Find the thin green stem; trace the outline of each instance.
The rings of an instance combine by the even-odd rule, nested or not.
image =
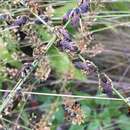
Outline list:
[[[103,100],[107,100],[120,101],[125,101],[121,98],[110,98],[106,97],[94,96],[87,96],[75,95],[61,94],[47,93],[32,92],[26,92],[24,91],[23,93],[28,95],[29,94],[33,95],[46,96],[62,97],[76,98],[85,99],[92,99]],[[0,90],[0,92],[9,92],[12,90]]]
[[[113,25],[109,25],[109,26],[97,29],[96,29],[92,31],[91,30],[91,34],[94,33],[95,33],[109,29],[112,29],[119,26],[126,26],[130,24],[130,22],[125,22],[127,23],[121,23]]]

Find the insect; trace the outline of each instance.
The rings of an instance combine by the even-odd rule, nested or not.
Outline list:
[[[25,78],[28,74],[28,73],[32,71],[32,64],[30,63],[24,63],[24,64],[20,72],[20,76],[21,78]]]

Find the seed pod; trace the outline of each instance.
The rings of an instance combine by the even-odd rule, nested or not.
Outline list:
[[[52,17],[53,16],[55,11],[52,5],[48,5],[48,7],[46,7],[46,12],[45,13],[48,17]]]
[[[46,59],[45,59],[41,61],[38,66],[35,73],[36,78],[40,80],[47,80],[47,78],[48,78],[51,71],[51,66],[50,68],[49,61]]]
[[[42,44],[41,45],[37,45],[34,49],[33,51],[33,55],[34,59],[40,58],[39,57],[40,55],[41,57],[42,53],[43,55],[46,49],[46,45]]]
[[[101,85],[103,93],[107,94],[110,98],[112,95],[112,83],[111,79],[105,74],[103,73],[100,75]]]
[[[28,6],[32,12],[38,14],[36,15],[41,15],[43,13],[41,7],[40,9],[40,5],[34,0],[21,0],[21,1],[23,4],[24,5]]]
[[[84,115],[82,109],[81,111],[81,106],[79,102],[77,102],[73,99],[66,98],[65,100],[64,98],[63,106],[62,104],[64,111],[65,119],[72,122],[74,124],[79,124],[79,125],[84,122]]]

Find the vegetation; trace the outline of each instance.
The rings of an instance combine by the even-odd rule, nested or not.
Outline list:
[[[0,129],[3,130],[130,130],[129,117],[130,112],[129,89],[130,83],[129,79],[130,75],[129,56],[130,49],[129,44],[129,26],[130,8],[129,10],[130,1],[113,0],[109,1],[105,0],[63,0],[65,1],[57,0],[13,0],[4,0],[0,2],[0,93]]]

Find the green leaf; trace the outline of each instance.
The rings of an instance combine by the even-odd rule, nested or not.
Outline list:
[[[69,130],[84,130],[84,126],[80,125],[72,125]]]
[[[64,73],[68,71],[70,66],[71,66],[71,62],[69,60],[68,56],[65,54],[58,51],[59,50],[53,47],[49,50],[49,54],[48,52],[49,56],[49,57],[52,67],[56,69],[55,70],[61,73]]]
[[[57,107],[57,110],[54,114],[53,116],[55,121],[59,124],[63,122],[64,120],[64,112],[62,108],[63,107],[59,107],[58,109]]]
[[[74,0],[70,1],[70,2],[65,4],[65,5],[61,7],[56,9],[54,15],[56,17],[63,16],[65,13],[66,12],[69,10],[75,8],[73,7],[77,7],[76,1]]]
[[[67,55],[67,54],[60,52],[57,48],[53,47],[49,50],[48,54],[52,68],[54,68],[57,73],[62,74],[66,74],[67,72],[70,73],[68,72],[73,73],[69,71],[73,70],[75,80],[76,79],[83,80],[87,78],[80,72],[82,71],[80,71],[74,67],[74,66]]]
[[[130,118],[124,115],[121,115],[118,120],[118,124],[121,129],[124,130],[130,130]]]
[[[98,130],[96,129],[100,128],[100,124],[99,119],[98,121],[97,119],[93,121],[89,124],[88,129],[89,130]]]

